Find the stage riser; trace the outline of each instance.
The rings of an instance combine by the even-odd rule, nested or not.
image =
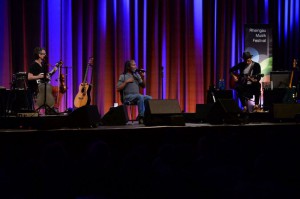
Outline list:
[[[5,129],[53,129],[70,128],[72,122],[69,116],[43,116],[39,117],[11,117],[1,118],[1,123],[0,128]]]

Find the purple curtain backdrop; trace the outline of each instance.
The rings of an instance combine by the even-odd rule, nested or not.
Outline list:
[[[222,0],[98,0],[85,1],[81,0],[1,0],[0,5],[0,85],[9,88],[12,76],[15,72],[27,71],[32,58],[32,53],[35,46],[45,47],[47,51],[50,67],[60,60],[64,62],[62,72],[66,77],[67,91],[64,95],[60,107],[60,111],[73,106],[73,101],[85,73],[89,57],[94,56],[94,64],[89,72],[88,79],[92,85],[92,103],[98,105],[101,115],[105,114],[115,102],[120,102],[116,87],[117,80],[123,69],[124,62],[129,59],[135,59],[138,66],[146,69],[146,76],[147,86],[143,93],[151,95],[156,99],[178,99],[183,112],[194,112],[197,103],[206,103],[206,91],[211,84],[216,84],[218,78],[223,77],[226,82],[226,88],[230,87],[228,69],[239,61],[244,48],[244,34],[243,30],[245,24],[271,24],[273,28],[273,70],[288,70],[292,67],[291,60],[299,57],[300,36],[299,23],[299,1],[295,0],[286,1],[282,0],[269,1],[265,0],[226,1]],[[57,73],[52,82],[54,86],[58,84]]]

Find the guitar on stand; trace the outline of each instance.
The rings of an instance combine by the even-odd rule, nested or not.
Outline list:
[[[92,68],[93,64],[93,57],[89,58],[88,64],[86,69],[84,78],[83,82],[79,85],[79,90],[74,100],[74,106],[77,108],[87,105],[90,105],[91,99],[90,94],[92,85],[87,82],[87,75],[89,68]]]
[[[293,65],[292,70],[290,76],[289,85],[287,89],[286,93],[283,99],[283,102],[288,103],[296,103],[297,95],[296,88],[294,85],[293,87],[294,72],[296,68],[297,64],[297,60],[295,59],[293,59]]]

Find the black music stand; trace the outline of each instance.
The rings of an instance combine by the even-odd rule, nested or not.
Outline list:
[[[45,65],[43,64],[44,73],[44,77],[42,79],[43,82],[39,84],[44,84],[44,100],[42,105],[35,110],[38,112],[40,111],[40,109],[44,108],[45,111],[45,115],[58,115],[58,113],[51,107],[46,103],[47,99],[46,101],[47,93],[47,86],[48,82],[47,75],[48,73]]]

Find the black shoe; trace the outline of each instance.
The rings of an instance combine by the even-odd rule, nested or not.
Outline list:
[[[139,124],[144,124],[144,118],[142,117],[138,117],[138,120]]]

